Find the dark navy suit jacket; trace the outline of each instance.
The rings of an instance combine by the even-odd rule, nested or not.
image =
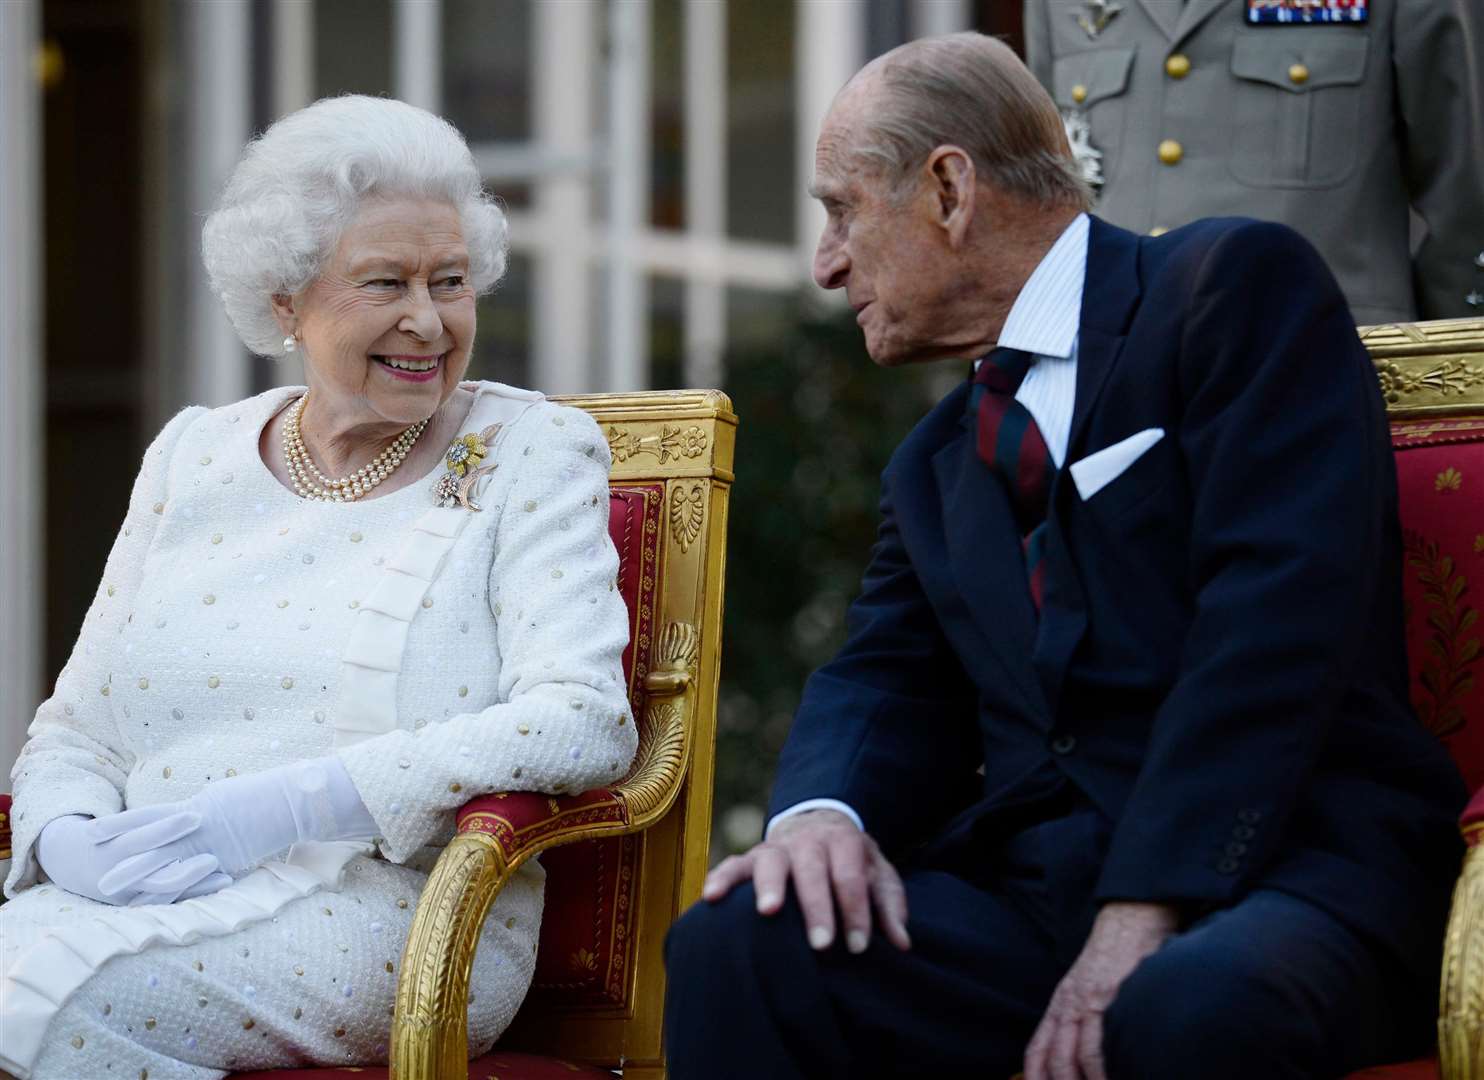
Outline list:
[[[1452,822],[1466,795],[1456,770],[1408,706],[1394,469],[1377,381],[1335,280],[1311,247],[1289,228],[1239,219],[1205,220],[1153,239],[1093,219],[1079,335],[1076,399],[1066,463],[1156,426],[1167,434],[1117,478],[1084,502],[1064,467],[1051,493],[1044,611],[1036,618],[1005,488],[975,455],[965,384],[952,392],[906,437],[883,474],[880,531],[841,653],[810,678],[780,765],[771,812],[813,797],[836,798],[854,807],[890,856],[903,860],[917,845],[959,845],[970,859],[1047,800],[1050,789],[1075,790],[1110,823],[1095,899],[1173,902],[1194,911],[1230,905],[1258,886],[1308,898],[1404,960],[1433,967],[1460,850]]]

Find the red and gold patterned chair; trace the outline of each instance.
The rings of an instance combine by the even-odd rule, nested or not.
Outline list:
[[[1484,580],[1484,319],[1363,327],[1360,334],[1375,362],[1387,404],[1397,468],[1404,547],[1404,595],[1413,702],[1420,720],[1445,743],[1474,795],[1460,821],[1468,849],[1455,895],[1445,947],[1439,1014],[1439,1062],[1417,1062],[1355,1074],[1372,1078],[1471,1080],[1484,1077],[1484,854],[1477,845],[1484,832],[1484,653],[1484,626],[1480,622]]]
[[[569,1080],[581,1076],[662,1079],[663,934],[677,915],[698,898],[708,863],[727,517],[736,427],[729,400],[719,392],[688,391],[559,398],[590,413],[604,430],[614,459],[610,479],[610,534],[620,554],[619,587],[629,607],[632,638],[623,660],[641,743],[629,777],[614,787],[569,797],[507,792],[474,799],[458,813],[458,834],[444,851],[423,891],[400,966],[389,1072],[402,1080],[486,1080]],[[549,879],[534,984],[514,1024],[492,1054],[468,1061],[466,1020],[469,975],[479,931],[499,889],[522,862],[542,852]],[[388,1067],[348,1067],[237,1074],[237,1080],[387,1078]],[[10,856],[9,795],[0,795],[0,861]]]

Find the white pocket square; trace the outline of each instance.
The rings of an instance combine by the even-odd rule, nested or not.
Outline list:
[[[1081,498],[1086,501],[1128,469],[1134,462],[1164,437],[1164,428],[1148,428],[1070,464],[1070,473]]]

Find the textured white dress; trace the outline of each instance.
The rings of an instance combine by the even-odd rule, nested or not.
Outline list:
[[[258,457],[259,434],[299,388],[282,388],[222,409],[189,408],[170,421],[147,452],[126,517],[72,656],[38,713],[12,777],[14,858],[0,912],[0,1067],[24,1077],[218,1078],[227,1070],[385,1061],[400,954],[431,859],[452,833],[453,812],[474,795],[499,790],[579,791],[620,778],[637,747],[620,664],[628,627],[607,530],[609,449],[589,416],[499,384],[480,383],[463,433],[501,424],[475,499],[483,510],[435,506],[431,476],[383,497],[343,505],[304,501],[280,485]],[[185,799],[211,780],[335,752],[343,761],[384,837],[377,844],[302,844],[213,895],[170,905],[119,909],[74,896],[45,881],[33,854],[38,832],[51,819]],[[544,872],[531,862],[499,896],[475,957],[470,1008],[470,1050],[486,1048],[510,1021],[533,976]]]

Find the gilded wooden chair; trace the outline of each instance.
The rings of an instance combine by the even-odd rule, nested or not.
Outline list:
[[[1438,1023],[1440,1064],[1424,1060],[1356,1075],[1411,1080],[1441,1075],[1448,1080],[1484,1080],[1484,856],[1478,845],[1484,830],[1484,669],[1478,586],[1484,582],[1484,319],[1363,327],[1360,334],[1374,361],[1387,403],[1397,470],[1404,545],[1403,579],[1413,702],[1420,720],[1445,743],[1474,795],[1460,820],[1467,849],[1446,937]]]
[[[401,1080],[444,1080],[465,1075],[520,1080],[577,1073],[621,1068],[626,1080],[663,1078],[664,933],[676,916],[698,897],[708,863],[727,517],[736,421],[726,397],[718,392],[652,392],[562,399],[591,413],[604,430],[613,456],[611,532],[621,555],[620,587],[630,607],[631,644],[624,661],[641,744],[630,777],[615,787],[566,798],[513,793],[476,798],[458,815],[458,834],[442,855],[425,888],[402,959],[392,1043],[392,1073]],[[467,1066],[466,1013],[470,967],[480,927],[501,886],[521,863],[547,848],[548,885],[536,976],[530,995],[497,1052]]]
[[[558,398],[591,413],[603,429],[614,459],[610,479],[610,534],[620,555],[619,588],[628,605],[632,637],[623,662],[641,742],[629,776],[613,787],[565,797],[509,792],[476,798],[457,815],[457,832],[434,868],[419,902],[399,972],[389,1072],[401,1080],[608,1078],[619,1068],[626,1080],[662,1079],[663,935],[676,916],[698,897],[708,864],[727,518],[736,422],[726,395],[709,390]],[[546,900],[534,984],[517,1019],[494,1053],[468,1061],[466,1020],[470,970],[480,928],[500,888],[523,862],[548,849]],[[238,1080],[387,1078],[388,1067],[329,1067],[237,1074]],[[0,795],[0,861],[10,856],[9,795]]]

